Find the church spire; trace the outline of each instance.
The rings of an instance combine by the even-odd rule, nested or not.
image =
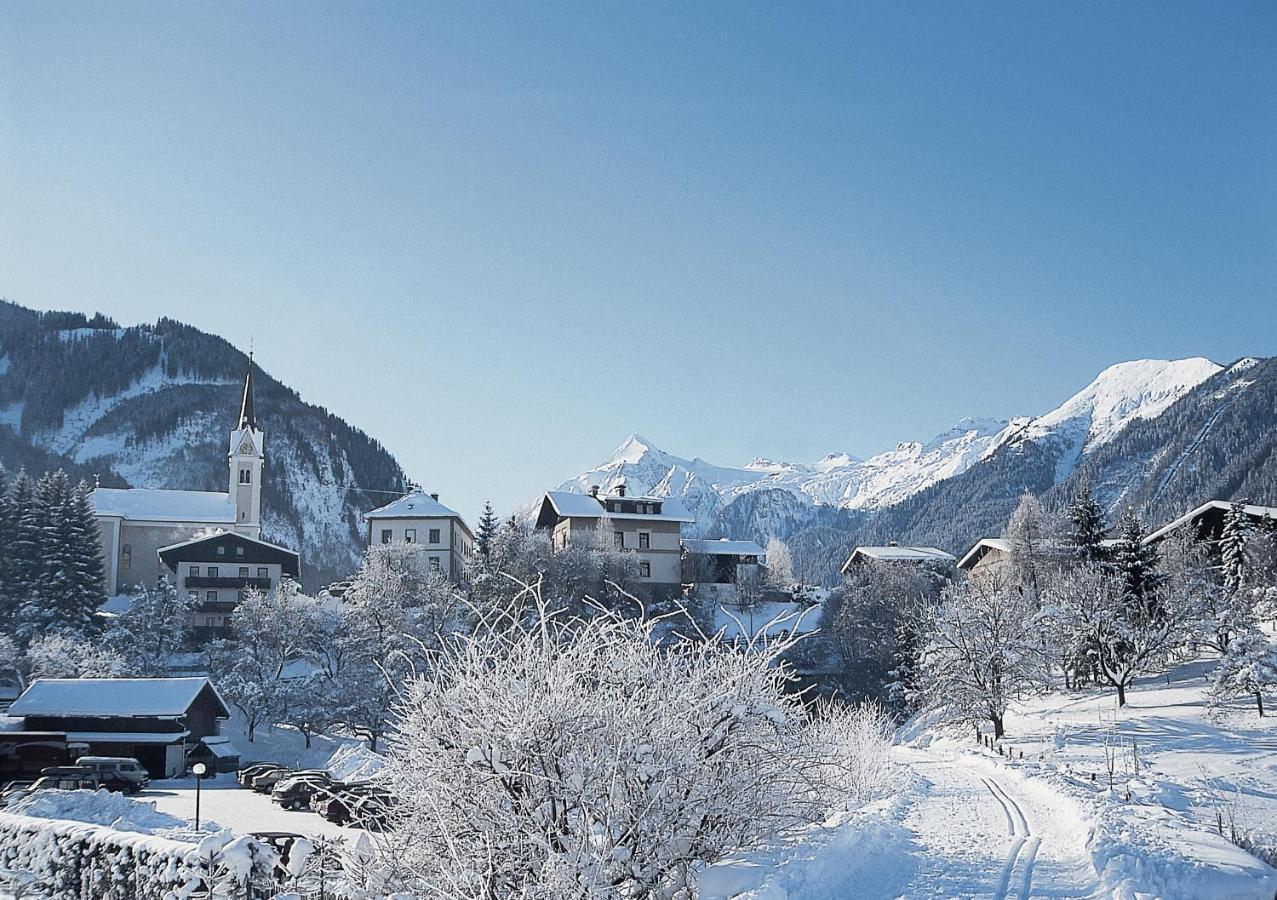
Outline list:
[[[251,428],[256,430],[258,426],[255,411],[253,389],[253,356],[250,351],[249,365],[245,380],[240,413],[237,427],[238,429]]]

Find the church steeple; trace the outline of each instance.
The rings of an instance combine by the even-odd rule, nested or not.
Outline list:
[[[238,429],[251,428],[257,431],[258,427],[254,404],[253,383],[253,357],[250,352],[249,366],[245,379],[240,413],[237,425]]]

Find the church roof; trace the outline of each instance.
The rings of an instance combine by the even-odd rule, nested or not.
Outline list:
[[[251,428],[256,431],[258,426],[255,410],[253,385],[252,359],[250,355],[249,367],[245,379],[240,412],[238,420],[237,429]]]
[[[90,498],[97,515],[118,516],[133,520],[222,524],[234,524],[236,520],[236,507],[230,493],[155,489],[115,489],[98,487],[91,493]]]

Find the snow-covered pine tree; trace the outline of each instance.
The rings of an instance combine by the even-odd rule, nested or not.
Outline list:
[[[1013,586],[1027,595],[1032,603],[1036,603],[1041,594],[1042,584],[1048,572],[1056,564],[1058,544],[1052,524],[1036,496],[1026,490],[1011,516],[1004,536],[1010,545],[1010,571]]]
[[[1236,592],[1241,590],[1247,581],[1248,557],[1249,521],[1242,502],[1233,502],[1225,516],[1219,544],[1221,563],[1221,575],[1225,586],[1229,591]]]
[[[12,577],[10,573],[12,562],[9,551],[12,546],[16,524],[13,516],[12,485],[7,469],[0,463],[0,548],[5,548],[5,552],[0,552],[0,634],[8,634],[12,632],[13,602]]]
[[[29,636],[20,629],[22,607],[29,602],[35,590],[39,569],[40,532],[38,515],[35,511],[34,485],[25,471],[20,471],[14,480],[10,496],[11,541],[7,553],[8,563],[9,597],[12,631],[24,645]]]
[[[1113,557],[1113,564],[1121,580],[1126,600],[1152,609],[1155,604],[1155,592],[1161,580],[1156,548],[1144,543],[1144,527],[1138,514],[1129,507],[1122,518],[1120,533]]]
[[[18,630],[28,638],[53,630],[87,634],[97,629],[96,611],[104,599],[104,577],[96,524],[85,488],[79,499],[65,472],[60,470],[44,475],[37,484],[28,516],[31,529],[38,537],[34,583],[28,597],[20,604]]]
[[[1277,686],[1277,648],[1261,632],[1254,630],[1236,637],[1231,643],[1216,672],[1216,678],[1212,693],[1212,699],[1217,702],[1225,698],[1249,694],[1255,698],[1259,716],[1264,717],[1263,692]]]
[[[91,500],[92,487],[82,480],[71,492],[64,521],[72,556],[72,596],[68,598],[76,616],[85,617],[91,622],[95,619],[96,612],[105,599],[106,589],[105,566],[98,523]]]
[[[1102,554],[1101,544],[1108,530],[1105,524],[1103,511],[1091,492],[1088,483],[1084,481],[1075,497],[1070,510],[1070,515],[1072,527],[1069,538],[1073,555],[1077,558],[1088,561],[1098,560]]]
[[[486,502],[478,523],[475,541],[476,550],[485,560],[490,558],[496,536],[500,527],[499,521],[495,514],[491,502]]]

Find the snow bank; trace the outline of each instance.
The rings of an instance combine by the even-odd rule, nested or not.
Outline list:
[[[68,791],[51,789],[38,791],[12,803],[8,810],[15,814],[34,818],[67,820],[110,827],[114,830],[150,834],[163,830],[186,827],[185,821],[174,816],[158,812],[153,802],[141,802],[130,799],[122,794],[100,789],[96,791]]]
[[[332,754],[323,767],[336,781],[349,782],[369,781],[379,771],[384,763],[384,758],[361,744],[339,746]]]

